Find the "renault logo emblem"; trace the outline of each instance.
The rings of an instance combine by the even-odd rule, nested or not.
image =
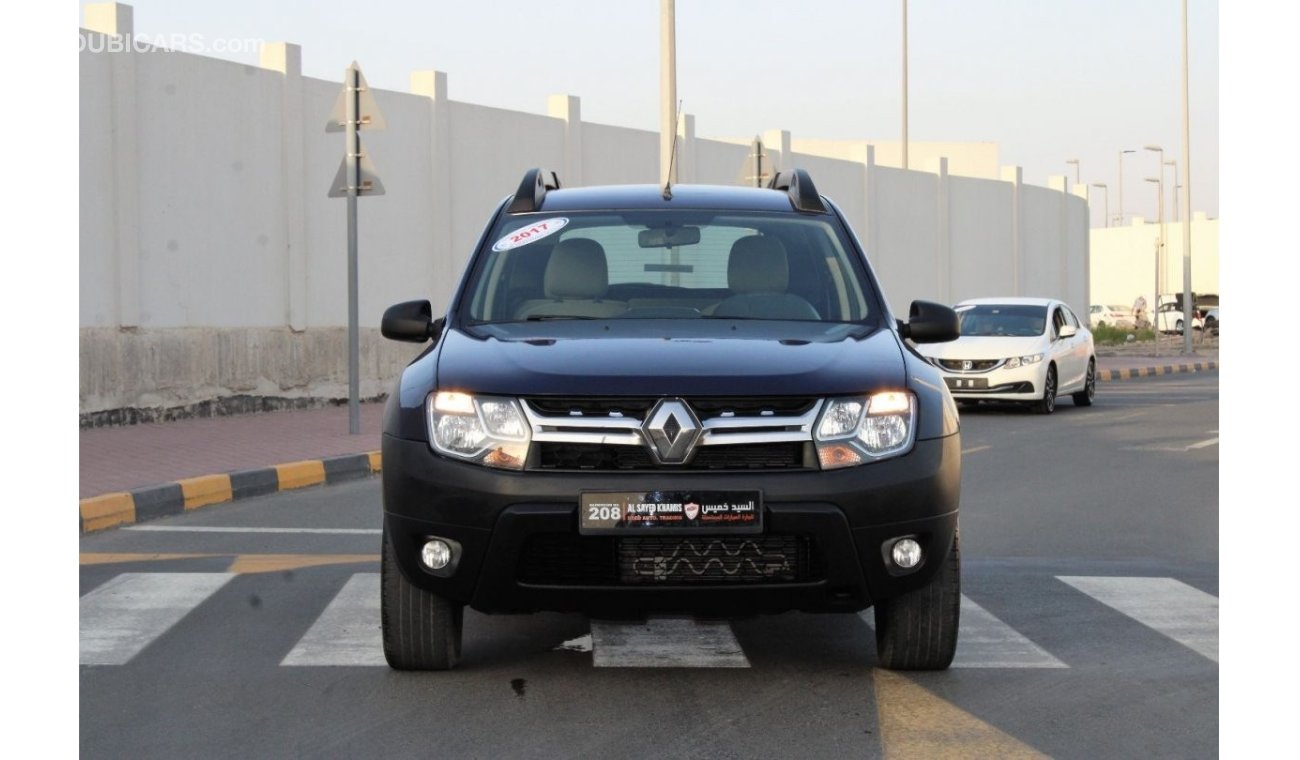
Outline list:
[[[684,464],[692,453],[703,431],[701,425],[687,404],[680,399],[662,399],[654,408],[647,418],[643,428],[643,432],[651,452],[655,459],[661,464]]]

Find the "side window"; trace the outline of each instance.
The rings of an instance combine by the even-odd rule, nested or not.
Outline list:
[[[1052,337],[1054,340],[1058,338],[1061,326],[1065,323],[1065,317],[1062,308],[1058,306],[1053,313],[1053,322]]]

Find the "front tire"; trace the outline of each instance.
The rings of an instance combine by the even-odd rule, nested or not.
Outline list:
[[[1057,373],[1054,364],[1049,366],[1045,378],[1043,395],[1037,402],[1033,402],[1033,410],[1039,414],[1050,414],[1054,412],[1056,404],[1057,384]]]
[[[875,625],[878,658],[882,667],[892,670],[943,670],[950,666],[956,651],[960,611],[960,562],[959,537],[954,535],[951,550],[937,574],[923,587],[875,605]]]
[[[1092,405],[1095,396],[1096,378],[1096,369],[1095,360],[1090,359],[1088,365],[1086,381],[1084,389],[1071,395],[1075,406],[1086,407]]]
[[[447,670],[455,666],[460,659],[463,621],[463,606],[420,588],[407,580],[397,565],[391,539],[385,525],[382,541],[381,574],[381,621],[384,655],[390,667],[397,670]]]

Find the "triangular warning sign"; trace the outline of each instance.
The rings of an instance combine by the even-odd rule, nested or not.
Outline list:
[[[384,195],[385,190],[375,167],[363,150],[360,156],[357,195],[363,196]],[[330,186],[329,197],[334,198],[348,196],[348,172],[347,157],[345,156]]]
[[[359,93],[358,130],[378,130],[386,128],[386,122],[362,73],[357,68],[357,76]],[[341,132],[346,130],[346,99],[349,94],[349,88],[345,80],[327,121],[326,132]],[[356,68],[355,61],[350,68]]]

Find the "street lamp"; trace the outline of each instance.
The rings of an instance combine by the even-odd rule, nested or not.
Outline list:
[[[1064,161],[1068,165],[1074,165],[1076,174],[1076,180],[1075,184],[1077,185],[1081,183],[1079,171],[1080,171],[1079,163],[1080,165],[1079,158],[1075,158]]]
[[[1159,236],[1156,243],[1155,268],[1155,302],[1152,308],[1155,315],[1153,320],[1154,332],[1155,353],[1158,357],[1159,342],[1161,330],[1160,319],[1160,292],[1162,255],[1164,246],[1163,221],[1163,177],[1147,177],[1145,181],[1155,183],[1157,187]],[[1186,324],[1187,316],[1183,315]]]
[[[1108,186],[1104,183],[1092,183],[1091,186],[1103,189],[1104,193],[1104,217],[1103,215],[1104,226],[1110,227],[1108,199]]]
[[[1118,222],[1119,226],[1123,226],[1125,222],[1125,218],[1123,204],[1123,154],[1136,153],[1136,149],[1127,149],[1119,151],[1118,199]]]
[[[1177,161],[1173,159],[1164,162],[1164,165],[1173,167],[1175,177],[1173,188],[1173,222],[1179,222],[1179,214],[1178,191],[1181,186],[1179,182],[1179,174]]]
[[[1161,173],[1161,179],[1163,179],[1163,165],[1164,161],[1163,156],[1163,147],[1156,145],[1145,145],[1143,149],[1154,152],[1157,152],[1159,156],[1158,167]]]

